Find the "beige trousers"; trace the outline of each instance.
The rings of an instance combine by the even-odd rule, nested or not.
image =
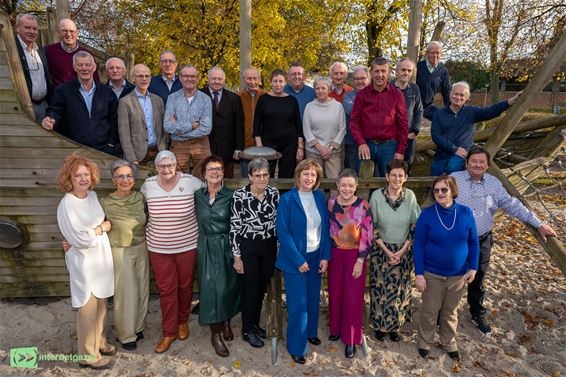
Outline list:
[[[145,321],[148,308],[149,291],[150,269],[148,253],[145,241],[140,244],[127,248],[112,247],[112,251],[114,267],[114,275],[115,291],[113,303],[114,307],[114,325],[116,329],[118,340],[122,343],[127,343],[135,341],[137,337],[136,333],[143,331],[145,327]]]
[[[208,136],[204,136],[199,138],[186,140],[187,141],[171,141],[171,150],[175,155],[177,162],[177,167],[185,173],[190,173],[200,178],[202,174],[198,171],[200,162],[205,158],[211,155],[211,151]]]
[[[318,162],[323,168],[324,177],[329,178],[337,178],[343,166],[342,152],[333,152],[328,160],[323,160],[320,154],[307,151],[305,156],[314,160]]]
[[[453,276],[447,277],[425,272],[426,288],[422,295],[422,304],[418,326],[418,347],[429,350],[434,345],[434,338],[438,317],[440,326],[439,331],[440,340],[443,347],[447,352],[457,351],[456,335],[458,320],[457,308],[463,294],[465,285],[462,276]]]
[[[98,298],[91,294],[89,299],[86,304],[78,309],[77,316],[77,333],[78,353],[81,355],[92,355],[96,358],[84,363],[94,363],[99,361],[102,357],[99,350],[105,348],[107,344],[105,334],[104,334],[107,310],[107,298]]]

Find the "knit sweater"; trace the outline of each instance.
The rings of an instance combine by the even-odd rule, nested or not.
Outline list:
[[[303,118],[303,131],[305,138],[307,152],[318,154],[318,150],[313,146],[317,143],[325,147],[331,146],[338,151],[343,141],[346,130],[344,110],[343,106],[337,101],[331,98],[328,102],[321,102],[316,99],[306,106]]]
[[[98,199],[104,211],[107,220],[111,221],[112,227],[108,234],[109,239],[112,247],[129,247],[138,245],[145,241],[145,233],[146,217],[144,197],[140,192],[136,191],[127,196],[116,196],[111,194],[105,197]]]
[[[373,217],[374,227],[379,233],[381,239],[385,242],[391,244],[401,244],[408,239],[410,229],[412,224],[415,224],[421,211],[413,191],[407,188],[403,188],[405,194],[405,198],[399,207],[395,210],[388,204],[381,189],[374,191],[371,197],[370,201]]]
[[[416,275],[423,275],[425,271],[442,276],[461,276],[471,269],[477,271],[479,256],[479,242],[472,210],[465,206],[455,203],[450,208],[444,208],[441,204],[436,204],[423,210],[416,224],[414,240],[414,262]]]
[[[78,76],[77,75],[73,67],[73,57],[76,52],[80,51],[84,51],[92,54],[90,50],[79,46],[77,50],[70,53],[66,51],[61,47],[61,42],[56,43],[45,46],[45,52],[47,57],[53,88],[54,89],[65,82],[66,82]],[[99,83],[99,76],[97,70],[94,73],[94,80]]]
[[[419,88],[422,100],[423,108],[425,108],[433,104],[435,93],[440,89],[445,106],[450,103],[450,95],[451,87],[449,79],[449,75],[447,69],[440,63],[436,66],[435,70],[431,73],[428,68],[425,59],[417,64],[417,72],[416,83]]]

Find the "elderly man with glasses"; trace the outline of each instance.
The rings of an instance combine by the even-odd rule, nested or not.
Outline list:
[[[168,96],[172,93],[182,89],[182,85],[176,73],[176,71],[178,64],[175,54],[170,51],[163,51],[160,55],[160,66],[161,74],[156,76],[152,77],[151,82],[149,87],[149,91],[161,97],[165,106],[167,104]]]
[[[158,95],[148,92],[151,76],[150,68],[142,64],[138,64],[133,67],[133,76],[135,83],[135,89],[119,101],[118,114],[118,129],[125,159],[130,162],[137,165],[141,163],[148,164],[153,160],[159,151],[167,149],[168,143],[168,135],[163,129],[163,120],[165,109],[162,99]]]
[[[70,19],[62,19],[59,24],[58,31],[60,42],[48,45],[45,48],[47,59],[49,64],[49,68],[53,86],[54,89],[77,76],[73,66],[73,57],[76,52],[81,51],[85,51],[92,55],[89,50],[79,45],[78,40],[79,31],[75,23]],[[94,71],[94,80],[98,82],[100,81],[97,70]]]
[[[300,113],[302,122],[303,115],[307,104],[316,98],[315,90],[312,87],[305,84],[305,80],[306,76],[304,67],[299,62],[293,62],[290,66],[288,72],[288,82],[284,88],[284,92],[296,98],[299,104]]]

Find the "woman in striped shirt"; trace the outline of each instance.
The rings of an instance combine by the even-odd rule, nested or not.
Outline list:
[[[168,350],[173,341],[187,339],[189,335],[188,320],[192,296],[193,282],[196,264],[196,254],[198,235],[198,229],[195,211],[194,194],[203,185],[200,180],[188,174],[176,171],[176,160],[174,155],[171,151],[165,150],[158,153],[155,162],[158,175],[147,178],[141,189],[147,201],[149,217],[146,229],[147,246],[151,263],[160,297],[160,303],[162,314],[162,327],[163,337],[155,349],[155,353],[162,353]]]

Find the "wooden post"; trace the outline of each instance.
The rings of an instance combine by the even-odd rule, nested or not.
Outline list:
[[[527,226],[527,228],[532,235],[536,238],[538,242],[551,257],[562,272],[563,275],[566,276],[566,249],[556,237],[547,237],[547,242],[544,242],[536,229],[531,226]],[[500,180],[504,187],[510,195],[514,196],[521,201],[523,205],[532,211],[530,204],[526,200],[509,181],[497,165],[492,162],[490,164],[490,173]]]
[[[135,65],[135,57],[133,52],[131,51],[127,51],[126,56],[126,61],[125,63],[127,72],[127,76],[126,76],[131,82],[132,80],[132,76],[131,78],[133,66]]]
[[[70,18],[70,13],[69,0],[57,0],[56,4],[57,4],[56,11],[56,15],[57,27],[61,20],[66,18]]]
[[[252,44],[251,21],[252,11],[251,0],[240,0],[240,51],[239,55],[240,59],[240,89],[244,88],[244,77],[243,77],[245,69],[251,66],[252,62]]]
[[[420,32],[422,21],[422,0],[410,0],[410,7],[409,24],[407,44],[407,56],[413,60],[416,64],[418,62],[420,37]],[[416,78],[416,66],[410,81],[415,82]]]
[[[56,19],[56,17],[55,10],[51,7],[47,7],[47,11],[46,13],[47,17],[48,33],[48,44],[55,43],[59,40],[58,35],[58,23]]]
[[[499,149],[500,149],[528,109],[530,105],[542,91],[544,87],[551,79],[553,75],[562,64],[566,57],[566,32],[557,42],[541,66],[515,103],[506,114],[487,142],[485,147],[493,157]]]

